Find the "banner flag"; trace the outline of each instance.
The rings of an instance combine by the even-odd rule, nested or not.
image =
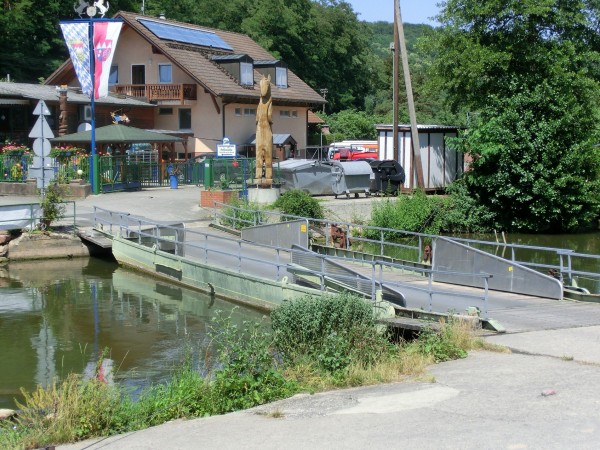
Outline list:
[[[94,76],[95,90],[94,94],[96,99],[108,96],[108,83],[111,66],[118,39],[122,25],[121,21],[94,21],[94,31],[93,36],[95,60],[95,72]]]
[[[60,23],[61,29],[69,51],[70,57],[83,92],[87,96],[91,97],[92,93],[92,82],[90,70],[90,57],[89,34],[89,28],[88,23]]]

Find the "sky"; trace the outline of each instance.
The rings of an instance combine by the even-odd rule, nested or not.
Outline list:
[[[358,19],[369,22],[382,21],[393,22],[394,12],[394,0],[346,0],[358,14]],[[435,16],[438,12],[439,8],[435,5],[442,0],[400,0],[400,6],[403,23],[424,23],[432,25],[436,25],[435,21],[430,20],[430,17]]]

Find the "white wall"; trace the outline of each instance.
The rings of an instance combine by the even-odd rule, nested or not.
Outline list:
[[[463,173],[463,155],[449,149],[446,143],[446,137],[456,137],[456,132],[446,132],[431,130],[421,130],[419,134],[420,151],[424,181],[426,189],[440,189],[447,186]],[[398,161],[404,169],[406,174],[405,188],[410,189],[417,186],[416,177],[413,168],[412,143],[411,132],[399,130],[398,134],[399,142]],[[393,150],[393,131],[387,130],[378,130],[379,160],[389,160],[394,159]]]

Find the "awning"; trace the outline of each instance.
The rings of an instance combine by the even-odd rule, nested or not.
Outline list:
[[[137,128],[119,124],[113,124],[95,129],[95,139],[96,143],[107,143],[111,144],[122,143],[143,143],[172,142],[181,142],[185,139],[171,135]],[[90,130],[57,137],[49,140],[54,143],[87,143],[91,142],[91,130]]]
[[[17,99],[4,98],[0,98],[0,105],[30,105],[30,101],[29,100]]]
[[[291,134],[273,134],[273,145],[279,146],[292,145],[298,144]],[[249,145],[256,145],[256,136],[254,133],[249,139]]]

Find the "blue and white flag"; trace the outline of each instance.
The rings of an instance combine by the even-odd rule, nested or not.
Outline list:
[[[62,23],[60,24],[76,74],[84,94],[91,98],[92,92],[92,80],[90,70],[90,56],[89,33],[89,24],[83,23]]]

